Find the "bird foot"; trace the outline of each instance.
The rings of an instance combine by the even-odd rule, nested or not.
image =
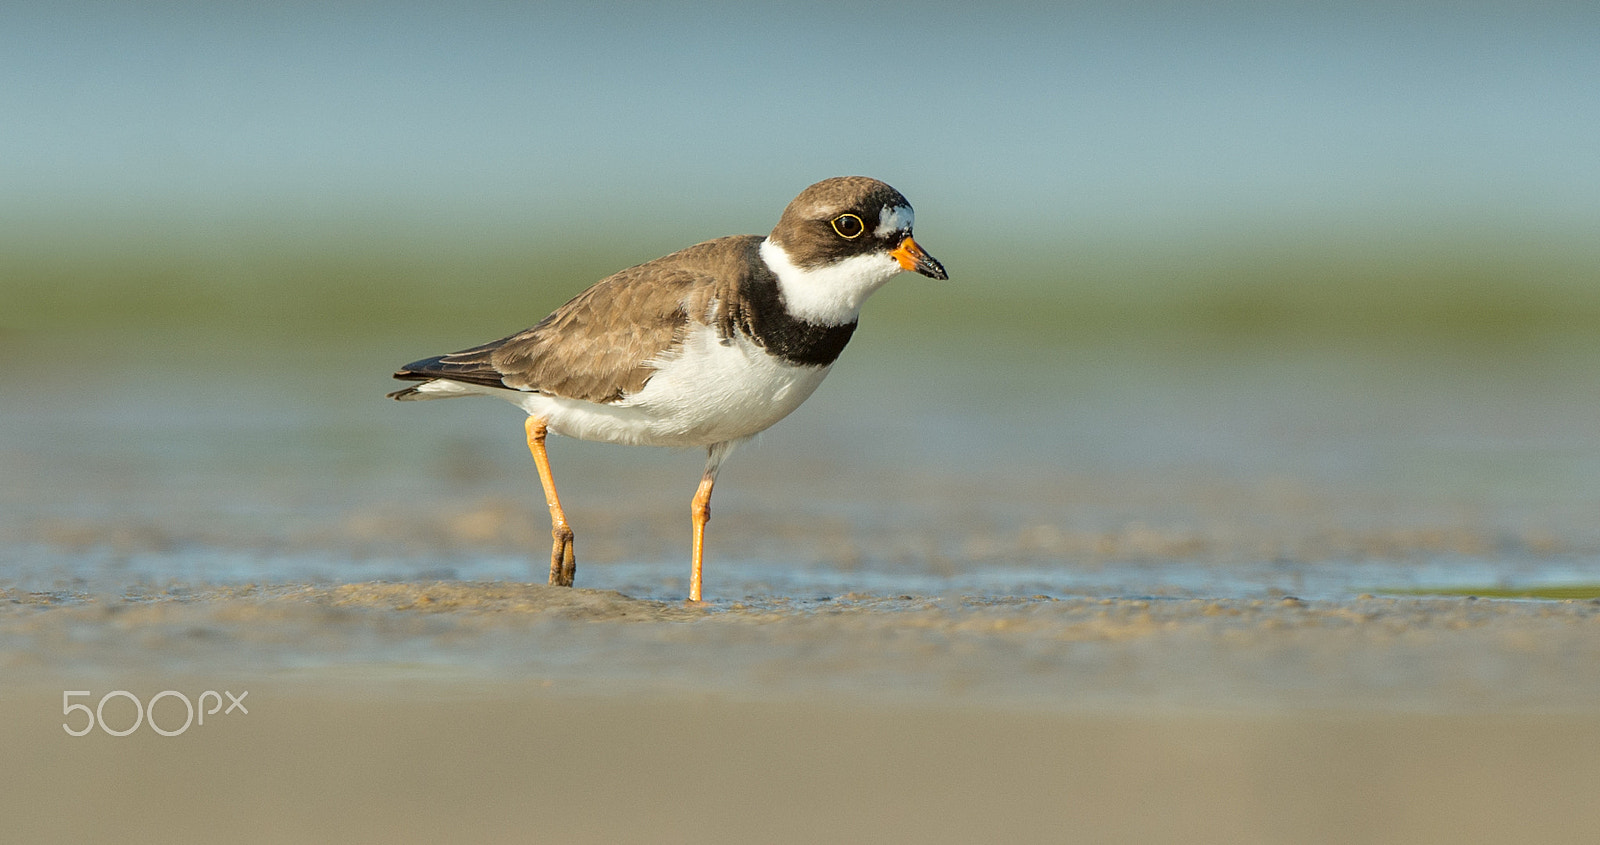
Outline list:
[[[549,584],[553,586],[571,587],[574,585],[576,568],[573,532],[568,528],[563,527],[554,530]]]

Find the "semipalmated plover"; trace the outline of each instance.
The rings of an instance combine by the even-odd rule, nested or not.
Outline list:
[[[735,446],[787,416],[817,388],[854,332],[862,301],[902,270],[947,280],[943,266],[913,241],[913,210],[904,196],[884,182],[864,177],[839,177],[812,184],[789,204],[769,236],[732,236],[711,240],[608,276],[532,327],[492,343],[407,364],[394,375],[397,379],[420,382],[388,395],[401,401],[487,394],[508,400],[527,412],[526,435],[553,522],[550,584],[572,586],[575,574],[574,535],[561,508],[545,448],[546,433],[630,445],[707,447],[708,461],[692,503],[691,601],[701,601],[704,535],[713,485],[721,464]]]

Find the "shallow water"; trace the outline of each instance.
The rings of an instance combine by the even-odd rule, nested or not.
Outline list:
[[[1077,347],[956,349],[866,333],[810,403],[733,457],[719,482],[709,534],[707,595],[721,602],[869,594],[1347,598],[1377,590],[1477,585],[1519,586],[1600,582],[1600,358],[1586,351],[1507,354],[1329,348],[1202,349],[1117,342]],[[382,399],[391,365],[430,345],[408,340],[270,347],[263,355],[200,338],[126,338],[112,356],[65,360],[73,379],[38,379],[27,365],[0,376],[0,575],[11,587],[116,593],[132,586],[430,579],[543,580],[547,523],[515,409],[480,398],[404,405]],[[558,482],[578,535],[580,585],[666,600],[687,591],[687,504],[702,461],[698,452],[627,448],[557,439],[551,447]]]

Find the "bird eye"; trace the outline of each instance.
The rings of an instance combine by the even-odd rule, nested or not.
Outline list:
[[[855,214],[847,213],[834,218],[830,223],[837,234],[846,239],[853,239],[858,237],[864,232],[865,227],[861,218]]]

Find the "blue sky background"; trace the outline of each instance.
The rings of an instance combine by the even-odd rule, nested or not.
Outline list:
[[[730,4],[698,3],[52,3],[8,8],[0,34],[0,221],[14,243],[43,228],[95,235],[142,227],[229,237],[256,225],[311,232],[337,225],[386,228],[430,238],[524,239],[537,246],[600,236],[640,242],[642,251],[737,231],[764,231],[797,190],[824,176],[865,172],[899,186],[919,208],[919,234],[958,252],[1023,245],[1243,240],[1329,229],[1437,235],[1492,230],[1581,242],[1600,230],[1600,7],[1583,3],[847,3]]]

